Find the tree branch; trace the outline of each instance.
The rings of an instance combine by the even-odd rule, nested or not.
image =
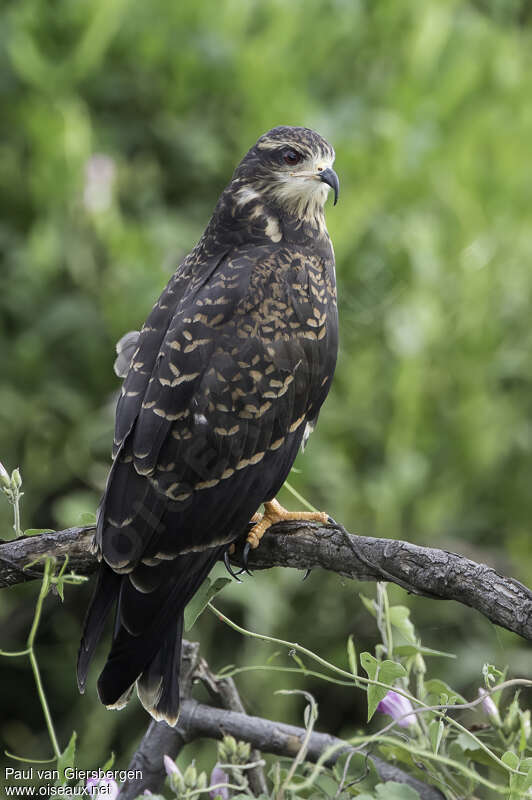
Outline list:
[[[498,625],[532,641],[532,591],[516,580],[502,575],[489,567],[448,551],[420,546],[403,541],[350,535],[340,525],[319,526],[313,523],[278,523],[265,535],[259,548],[250,554],[249,565],[250,569],[263,569],[280,566],[304,570],[322,568],[352,579],[367,581],[389,581],[399,585],[409,592],[437,599],[455,600],[473,608]],[[93,528],[73,528],[62,531],[21,538],[0,544],[0,588],[40,577],[42,570],[37,564],[24,571],[25,566],[40,556],[51,555],[62,561],[68,554],[70,567],[79,574],[90,574],[96,569],[97,561],[91,550]],[[240,551],[232,558],[240,564]]]
[[[5,542],[0,542],[0,588],[8,587],[15,584],[42,577],[43,569],[39,564],[32,564],[31,568],[25,569],[26,565],[42,557],[52,556],[62,563],[67,556],[70,569],[81,575],[88,575],[96,571],[98,563],[95,555],[92,551],[93,527],[76,527],[61,531],[23,537]]]
[[[181,686],[182,704],[178,723],[174,729],[165,723],[152,721],[129,765],[127,770],[141,770],[141,780],[128,781],[120,789],[120,800],[133,800],[146,789],[156,793],[164,783],[165,773],[163,758],[165,754],[175,760],[185,745],[202,738],[220,740],[226,735],[232,735],[235,739],[248,742],[255,748],[250,757],[252,763],[259,759],[260,751],[292,758],[298,753],[306,733],[305,729],[246,714],[236,686],[231,678],[219,678],[211,672],[206,661],[199,656],[199,644],[184,640],[182,653]],[[383,781],[391,780],[410,785],[417,790],[422,800],[442,800],[443,796],[439,790],[416,779],[401,770],[370,754],[376,770]],[[333,746],[338,748],[326,764],[331,766],[344,753],[355,752],[355,749],[342,740],[326,734],[311,733],[305,761],[316,762],[325,751]],[[198,680],[204,685],[213,699],[221,703],[223,708],[202,704],[191,698],[192,686]],[[247,771],[251,790],[255,796],[268,791],[261,767]]]
[[[128,769],[142,769],[142,765],[150,764],[149,781],[145,772],[142,782],[131,782],[120,789],[120,800],[132,800],[143,790],[157,791],[164,781],[165,773],[161,755],[168,754],[174,759],[185,744],[204,738],[221,740],[225,734],[247,742],[262,752],[293,758],[299,750],[306,732],[303,728],[240,713],[217,708],[188,699],[183,702],[177,728],[171,728],[165,723],[151,723],[138,751]],[[422,800],[441,800],[444,796],[439,790],[416,779],[375,756],[369,755],[382,781],[394,781],[407,784],[417,790]],[[326,764],[331,765],[343,754],[355,751],[352,747],[336,737],[320,733],[311,733],[305,761],[316,762],[327,749],[334,746],[338,747]]]

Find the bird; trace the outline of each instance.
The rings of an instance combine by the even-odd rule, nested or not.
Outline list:
[[[115,370],[124,378],[116,410],[112,465],[98,510],[94,546],[99,562],[96,587],[85,618],[77,664],[78,689],[85,691],[90,663],[113,608],[114,622],[111,647],[97,684],[99,699],[109,708],[124,708],[135,687],[141,703],[154,719],[176,725],[179,714],[179,676],[184,609],[217,561],[226,558],[230,547],[247,536],[246,548],[256,548],[268,527],[281,519],[327,520],[326,513],[286,512],[275,498],[312,430],[331,385],[337,359],[338,327],[334,252],[325,222],[324,204],[332,188],[335,205],[340,191],[333,148],[320,134],[306,127],[277,126],[260,137],[238,164],[199,242],[181,262],[139,332],[128,332],[119,343]]]

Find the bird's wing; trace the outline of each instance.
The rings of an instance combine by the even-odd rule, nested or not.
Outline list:
[[[113,450],[113,457],[118,452],[123,442],[130,432],[137,418],[142,412],[142,404],[151,379],[161,357],[161,351],[165,338],[179,307],[186,306],[210,279],[225,259],[227,251],[221,250],[204,259],[199,264],[194,257],[194,252],[184,260],[153,307],[151,312],[135,340],[135,332],[131,332],[122,337],[117,346],[118,359],[115,363],[122,373],[125,367],[124,360],[128,359],[127,370],[116,412],[115,431]],[[137,345],[131,353],[133,344]]]
[[[306,419],[321,385],[324,365],[317,342],[325,323],[321,318],[302,336],[302,324],[314,308],[305,292],[299,303],[291,298],[291,255],[266,246],[237,251],[222,259],[208,281],[181,296],[157,346],[150,319],[140,337],[117,411],[117,453],[99,518],[99,543],[105,559],[114,570],[135,573],[132,579],[146,587],[159,580],[153,566],[188,550],[208,548],[232,539],[262,501],[277,491],[289,471],[304,432]]]
[[[335,332],[328,332],[327,297],[310,299],[305,263],[292,252],[273,247],[252,248],[232,253],[221,261],[208,283],[180,298],[159,348],[149,363],[141,346],[133,361],[150,373],[134,419],[125,427],[102,506],[98,526],[105,569],[121,573],[112,649],[98,684],[101,699],[107,704],[117,703],[142,672],[138,692],[151,713],[171,719],[177,705],[174,682],[169,674],[163,681],[171,696],[168,702],[157,699],[162,685],[157,659],[162,647],[174,649],[175,621],[229,541],[241,534],[260,503],[273,498],[287,476],[299,448],[308,416],[316,414],[316,401],[334,364],[327,341],[335,342]],[[105,606],[98,596],[80,651],[80,685],[84,684],[87,669],[100,627],[96,614]],[[113,582],[108,593],[116,593]]]

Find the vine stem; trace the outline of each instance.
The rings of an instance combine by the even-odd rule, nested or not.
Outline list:
[[[56,759],[60,757],[61,753],[55,732],[52,719],[46,698],[38,664],[34,650],[34,642],[41,617],[44,600],[51,584],[52,559],[46,558],[43,577],[40,590],[35,609],[34,617],[31,629],[26,643],[29,657],[37,689],[48,731]]]
[[[17,489],[17,494],[15,495],[13,504],[14,514],[14,525],[15,537],[17,538],[23,535],[21,530],[20,517],[19,495]]]
[[[399,686],[391,686],[380,681],[367,678],[357,675],[356,678],[350,673],[325,660],[315,653],[302,645],[250,631],[242,627],[227,617],[210,602],[206,605],[220,620],[236,631],[248,637],[277,644],[302,653],[326,668],[348,679],[355,686],[355,681],[367,685],[378,686],[397,693],[415,703],[418,707],[401,715],[405,717],[412,713],[417,714],[431,711],[461,732],[470,736],[485,753],[507,773],[519,775],[526,774],[517,769],[512,768],[503,761],[480,739],[456,720],[439,710],[439,707],[429,706]],[[483,698],[479,698],[471,703],[451,707],[447,706],[445,710],[459,710],[478,705]],[[366,743],[380,739],[381,731],[367,738]],[[490,694],[509,684],[514,683],[509,681],[499,687],[487,690]],[[520,685],[530,685],[532,682],[519,679]],[[431,755],[432,760],[442,760],[443,757]],[[396,720],[384,729],[387,730],[399,722]],[[393,739],[394,744],[398,745],[398,740]],[[458,766],[453,761],[453,766]]]

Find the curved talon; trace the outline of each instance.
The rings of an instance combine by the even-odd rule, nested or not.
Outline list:
[[[302,582],[306,580],[308,578],[312,571],[312,569],[308,568],[305,573],[304,578],[303,576]]]
[[[333,525],[338,527],[338,523],[330,516],[328,516],[327,519],[328,524]]]
[[[246,542],[245,546],[244,546],[242,558],[243,568],[242,570],[252,577],[252,572],[249,571],[248,566],[248,562],[249,554],[251,550],[251,546],[249,542]]]
[[[238,582],[242,582],[240,578],[237,576],[241,573],[237,573],[234,572],[230,563],[229,558],[228,549],[226,549],[223,558],[224,564],[227,570],[232,577]]]

